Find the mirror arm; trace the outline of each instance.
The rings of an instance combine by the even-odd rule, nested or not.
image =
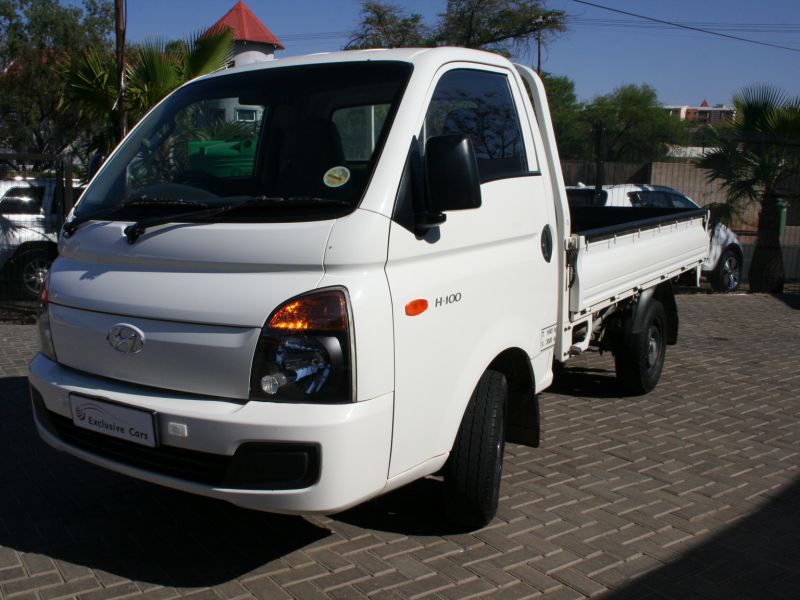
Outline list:
[[[439,212],[424,211],[422,212],[416,212],[414,221],[416,233],[420,236],[424,236],[428,230],[438,227],[446,221],[446,214]]]

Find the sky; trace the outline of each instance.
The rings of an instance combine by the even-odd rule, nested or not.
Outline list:
[[[789,51],[658,25],[628,16],[580,4],[572,0],[546,0],[546,7],[566,11],[568,30],[549,41],[543,52],[542,69],[574,80],[578,99],[587,101],[627,83],[652,85],[663,104],[698,105],[705,99],[712,105],[729,104],[734,93],[745,85],[766,83],[778,86],[791,95],[800,97],[800,0],[592,0],[596,4],[660,19],[797,49]],[[340,50],[358,25],[361,2],[353,0],[244,0],[247,5],[286,47],[277,57]],[[236,0],[128,0],[127,38],[137,42],[153,35],[180,39],[210,26],[232,7]],[[420,13],[428,24],[433,24],[446,5],[446,0],[390,0],[410,13]],[[535,52],[522,51],[519,60],[535,65]]]

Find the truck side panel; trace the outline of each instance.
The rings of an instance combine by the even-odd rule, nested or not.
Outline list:
[[[572,315],[587,314],[603,303],[619,299],[639,289],[647,288],[690,268],[700,265],[707,254],[708,240],[702,215],[680,221],[675,221],[637,231],[593,241],[581,235],[576,235],[577,260],[574,269],[575,274],[569,297],[569,310]]]

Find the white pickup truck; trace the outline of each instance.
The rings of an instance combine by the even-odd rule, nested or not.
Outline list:
[[[615,353],[619,380],[632,393],[646,393],[658,383],[667,345],[677,341],[678,317],[670,279],[701,264],[708,250],[705,210],[670,209],[569,210],[544,89],[533,71],[490,53],[454,48],[360,51],[291,58],[224,71],[189,83],[166,98],[139,123],[95,176],[64,228],[58,258],[51,269],[39,323],[41,351],[30,364],[31,394],[39,433],[51,446],[121,473],[250,508],[285,513],[337,512],[422,477],[442,473],[446,513],[455,521],[478,528],[496,513],[505,439],[538,444],[537,394],[553,381],[553,365],[593,345]]]

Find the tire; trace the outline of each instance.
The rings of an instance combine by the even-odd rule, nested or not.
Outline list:
[[[711,273],[710,282],[713,289],[718,292],[733,292],[738,288],[741,276],[741,261],[738,254],[732,250],[728,249],[723,253],[718,262],[716,269]]]
[[[42,249],[32,249],[24,252],[15,258],[15,277],[20,290],[22,294],[25,298],[33,300],[39,298],[48,272],[52,261],[51,255],[46,251]]]
[[[507,383],[503,374],[488,369],[480,379],[471,397],[462,420],[454,445],[444,469],[445,509],[447,518],[453,522],[471,529],[478,529],[488,524],[496,515],[499,498],[499,491],[505,440],[505,421],[507,401]]]
[[[652,299],[647,305],[642,321],[644,325],[639,332],[625,333],[615,353],[615,367],[617,379],[625,390],[632,395],[640,395],[652,391],[658,383],[663,367],[666,351],[667,326],[666,313],[660,301]]]

